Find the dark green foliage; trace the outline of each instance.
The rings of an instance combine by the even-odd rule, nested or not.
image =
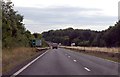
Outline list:
[[[42,38],[41,41],[42,39],[42,47],[49,47],[49,46],[46,41]]]
[[[105,47],[103,46],[111,47],[115,47],[120,46],[120,21],[116,23],[115,26],[110,27],[106,30],[102,31],[93,31],[89,30],[77,29],[69,28],[65,29],[61,30],[63,29],[57,30],[51,30],[47,32],[44,32],[42,33],[44,38],[45,38],[45,40],[58,43],[62,43],[64,45],[71,45],[71,43],[75,43],[77,47],[78,46],[94,46]]]
[[[38,33],[31,34],[31,32],[25,29],[23,22],[22,24],[23,20],[23,16],[19,14],[18,13],[18,12],[13,9],[13,5],[12,2],[6,2],[8,3],[2,2],[2,45],[3,43],[2,47],[5,48],[9,48],[14,47],[27,46],[25,47],[30,46],[31,46],[31,40],[37,39],[42,39],[43,45],[41,46],[47,46],[47,43],[46,45],[44,38],[43,40],[42,38],[42,35]]]
[[[42,34],[37,33],[33,33],[33,36],[38,39],[42,39]]]
[[[103,38],[104,38],[106,42],[106,46],[111,47],[116,46],[120,46],[120,21],[116,23],[115,26],[111,27],[108,27],[110,28],[106,30],[103,36]]]
[[[90,40],[93,41],[94,39],[94,35],[98,34],[96,33],[98,32],[88,30],[76,29],[70,28],[66,28],[68,29],[58,30],[53,31],[55,30],[51,30],[47,32],[43,32],[43,36],[45,39],[45,40],[58,43],[62,43],[64,45],[71,45],[72,42],[73,44],[73,42],[77,44],[75,45],[88,46],[90,45]]]
[[[6,48],[13,47],[26,46],[30,46],[30,40],[34,38],[31,34],[31,32],[25,29],[23,22],[22,24],[23,18],[23,16],[19,14],[18,13],[18,12],[13,9],[13,5],[12,2],[2,2],[2,45],[3,43],[2,47],[4,48],[8,47]]]

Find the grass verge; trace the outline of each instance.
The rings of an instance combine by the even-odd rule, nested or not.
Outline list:
[[[6,49],[3,49],[2,52],[2,73],[8,72],[9,71],[14,67],[23,62],[31,58],[36,54],[39,52],[36,52],[36,48],[31,48],[27,47],[29,48],[23,47],[19,47],[21,48]]]
[[[109,60],[116,62],[120,62],[120,53],[116,53],[106,52],[94,51],[90,50],[92,51],[87,50],[83,50],[71,48],[67,48],[65,49],[69,49],[77,52],[86,54],[98,57]]]

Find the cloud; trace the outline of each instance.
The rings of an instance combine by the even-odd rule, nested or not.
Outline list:
[[[118,3],[118,20],[120,20],[120,0]]]
[[[26,23],[25,27],[26,25],[26,29],[30,30],[32,33],[36,32],[41,33],[45,31],[52,30],[60,29],[64,29],[70,27],[74,28],[75,29],[88,29],[95,30],[99,31],[107,29],[110,25],[106,24],[102,24],[96,25],[98,24],[94,25],[96,24],[92,25],[89,25],[85,24],[87,25],[81,24],[48,24],[38,23],[35,21],[24,19],[24,23],[25,21]],[[37,24],[34,24],[35,23]]]
[[[91,29],[95,29],[99,30],[100,29],[96,28],[97,27],[102,28],[101,25],[102,27],[103,25],[103,29],[106,28],[105,25],[109,25],[114,24],[115,21],[117,21],[117,17],[113,16],[107,16],[103,14],[101,9],[92,8],[88,8],[72,7],[56,6],[57,7],[41,8],[24,7],[16,7],[14,8],[20,12],[23,16],[24,14],[25,21],[24,19],[25,26],[33,32],[38,32],[36,31],[41,32],[47,30],[61,28],[65,28],[69,26],[71,27],[80,28],[86,28],[86,26]],[[92,25],[90,26],[87,25]],[[95,28],[95,24],[96,26]],[[68,25],[65,25],[66,24]],[[76,26],[73,26],[74,25]]]
[[[96,23],[100,23],[98,22],[102,23],[104,22],[106,23],[110,23],[116,20],[116,17],[110,16],[105,16],[101,14],[101,11],[103,10],[99,9],[89,8],[85,8],[69,7],[65,7],[61,6],[63,7],[43,8],[36,8],[20,7],[15,8],[21,13],[24,15],[25,19],[28,19],[40,22],[40,23],[53,24],[82,24],[87,23],[85,24]]]

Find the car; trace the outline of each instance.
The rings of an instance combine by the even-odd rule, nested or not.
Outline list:
[[[58,44],[57,43],[53,43],[52,45],[52,49],[57,49],[58,48]]]

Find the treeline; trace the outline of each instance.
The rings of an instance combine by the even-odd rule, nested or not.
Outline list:
[[[19,47],[23,46],[28,47],[26,46],[31,46],[31,40],[34,39],[38,38],[39,39],[41,38],[41,34],[36,33],[32,34],[31,33],[28,29],[27,31],[26,28],[24,26],[23,21],[24,17],[18,13],[18,12],[14,10],[12,2],[2,2],[2,9],[1,7],[2,11],[2,47],[4,48]]]
[[[110,26],[107,30],[101,31],[94,31],[90,30],[76,29],[71,28],[56,30],[51,30],[47,32],[43,32],[42,35],[38,33],[31,34],[31,32],[24,27],[23,21],[24,17],[18,13],[18,12],[13,9],[13,5],[12,2],[2,2],[2,6],[1,11],[2,9],[2,47],[5,48],[13,47],[26,46],[31,46],[31,40],[34,39],[39,38],[37,39],[44,37],[46,41],[49,41],[58,43],[62,43],[64,45],[71,45],[71,43],[76,43],[77,46],[97,46],[101,47],[105,46],[110,47],[116,47],[120,46],[120,21],[115,24],[114,26]],[[45,42],[43,38],[44,44]]]
[[[44,32],[42,33],[44,38],[45,38],[45,40],[53,42],[60,43],[64,45],[71,45],[71,43],[75,43],[77,47],[78,46],[91,46],[106,47],[104,46],[109,47],[120,47],[120,21],[116,23],[115,26],[110,26],[108,29],[101,31],[85,30],[83,29],[75,29],[71,28],[56,30],[51,30],[47,32]]]

